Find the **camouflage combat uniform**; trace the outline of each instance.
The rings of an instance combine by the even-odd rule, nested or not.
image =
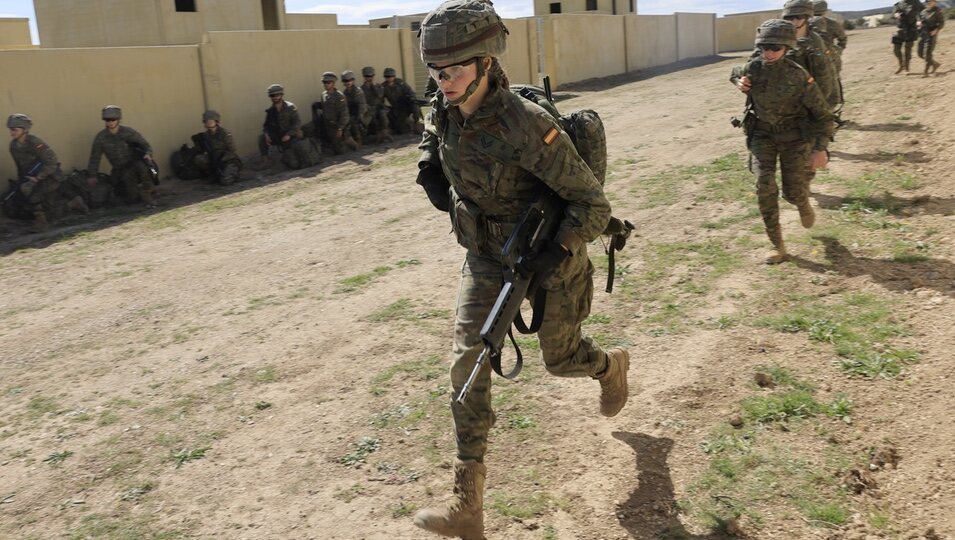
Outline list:
[[[420,147],[424,151],[420,161],[440,165],[451,186],[451,221],[458,242],[467,249],[455,318],[453,360],[451,371],[452,395],[457,396],[483,348],[480,330],[501,288],[503,264],[499,254],[519,215],[545,184],[568,203],[557,240],[572,253],[543,284],[548,293],[543,323],[538,334],[543,362],[550,373],[565,377],[595,377],[607,369],[607,354],[590,338],[583,335],[580,324],[590,314],[594,268],[588,257],[586,244],[602,233],[610,217],[610,206],[599,183],[578,154],[568,136],[562,132],[556,137],[557,122],[545,110],[504,89],[493,87],[478,110],[466,121],[457,107],[449,107],[439,93]],[[490,394],[490,366],[485,365],[464,406],[451,401],[459,459],[482,461],[487,447],[487,433],[495,421]]]
[[[365,94],[358,86],[353,84],[351,87],[346,86],[342,91],[345,97],[349,114],[348,133],[358,144],[362,143],[365,130],[365,120],[368,114],[368,108],[365,98]]]
[[[330,92],[324,90],[321,98],[322,106],[322,112],[321,116],[323,141],[332,149],[335,154],[341,154],[345,152],[345,130],[348,129],[349,117],[348,105],[345,97],[338,89],[334,89]]]
[[[748,76],[751,82],[750,98],[755,120],[747,124],[747,146],[752,155],[754,171],[757,177],[757,192],[759,209],[768,235],[775,246],[781,243],[782,235],[779,223],[779,189],[775,179],[777,157],[781,168],[783,199],[800,208],[809,205],[810,183],[814,174],[808,165],[813,150],[826,150],[832,136],[834,117],[819,87],[805,69],[787,57],[773,63],[767,63],[761,58],[752,59],[745,66],[734,68],[730,80],[735,84],[740,77]]]
[[[9,150],[17,169],[18,179],[23,180],[27,175],[38,179],[36,183],[25,189],[15,188],[15,192],[5,191],[3,208],[8,217],[19,219],[34,219],[39,211],[44,213],[46,217],[55,218],[60,209],[57,193],[63,176],[58,159],[54,151],[41,138],[28,133],[22,143],[15,140],[10,141]],[[27,173],[33,169],[32,175]],[[34,169],[38,164],[40,169]]]
[[[405,81],[396,77],[391,84],[387,82],[382,85],[384,96],[390,106],[388,114],[389,125],[394,133],[399,134],[411,132],[415,122],[421,121],[422,117],[420,107],[415,103],[417,99],[415,92]]]
[[[924,5],[918,0],[900,0],[893,5],[893,16],[899,16],[896,20],[897,30],[892,38],[893,52],[899,63],[899,69],[895,72],[908,71],[911,58],[913,45],[918,37],[917,23],[920,12],[924,9]],[[904,43],[904,55],[902,48]]]
[[[837,77],[841,73],[842,65],[841,55],[847,44],[847,37],[842,24],[835,20],[825,16],[814,16],[810,21],[811,28],[821,37],[826,47],[829,52],[828,56],[833,63]]]
[[[195,166],[204,177],[214,177],[220,184],[227,185],[237,182],[243,164],[237,154],[236,147],[231,133],[220,125],[213,131],[208,129],[196,134],[191,138],[196,148],[203,153],[196,154],[194,161]]]
[[[934,60],[933,54],[937,41],[937,34],[932,36],[932,32],[943,28],[945,20],[945,15],[939,7],[936,5],[930,8],[926,8],[921,11],[919,15],[919,21],[921,22],[920,35],[918,46],[918,57],[925,59],[925,74],[928,74],[930,68],[933,72],[938,68],[940,64]]]
[[[263,132],[258,139],[259,153],[264,157],[268,157],[269,145],[266,140],[266,133],[271,139],[271,145],[276,146],[282,149],[282,162],[291,169],[297,169],[313,166],[315,161],[309,152],[308,142],[303,139],[302,124],[298,111],[294,103],[283,100],[281,109],[271,105],[266,111],[266,118],[263,124]],[[286,143],[281,140],[286,134],[291,138]]]
[[[366,133],[381,138],[389,135],[388,111],[384,101],[384,90],[381,84],[366,81],[360,86],[364,96],[367,108],[366,115],[363,120],[366,127]]]
[[[118,196],[128,203],[142,200],[148,202],[152,201],[153,181],[147,166],[141,158],[142,154],[152,154],[152,149],[144,137],[131,127],[120,125],[116,134],[112,134],[108,129],[101,130],[94,139],[87,168],[88,176],[95,177],[98,173],[101,156],[105,155],[112,168],[110,175],[110,183]]]

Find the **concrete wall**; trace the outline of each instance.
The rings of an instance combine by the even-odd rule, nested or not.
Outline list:
[[[0,49],[12,49],[29,48],[33,47],[31,37],[28,18],[0,18]]]
[[[768,11],[745,13],[729,15],[716,19],[717,47],[718,52],[749,50],[753,49],[756,28],[763,22],[769,19],[781,17],[781,9]]]
[[[309,30],[274,32],[213,32],[208,34],[208,42],[200,46],[207,105],[223,114],[223,125],[232,130],[240,153],[253,153],[256,149],[256,137],[261,131],[265,110],[270,104],[266,94],[267,85],[280,82],[286,88],[286,99],[296,104],[305,123],[311,119],[311,103],[320,99],[322,93],[321,74],[325,71],[341,72],[348,69],[358,72],[363,66],[370,65],[376,67],[378,83],[384,67],[394,67],[403,79],[413,71],[410,30]],[[189,131],[181,135],[184,143]]]
[[[0,93],[0,111],[4,116],[16,112],[29,114],[34,122],[33,133],[44,139],[56,151],[65,172],[86,167],[93,136],[104,127],[100,114],[106,104],[116,104],[123,108],[123,122],[141,132],[151,144],[165,174],[170,171],[168,157],[193,133],[200,131],[203,105],[198,46],[133,48],[0,51],[0,72],[20,74],[4,80],[4,92]],[[16,172],[8,151],[0,153],[0,179],[12,177]]]
[[[677,15],[631,15],[625,17],[627,65],[627,72],[675,62],[679,59],[678,55],[676,34],[677,22]]]
[[[516,84],[531,84],[540,85],[539,75],[540,67],[538,61],[538,50],[537,19],[531,18],[509,19],[503,21],[509,30],[507,51],[500,59],[510,82]]]
[[[571,15],[555,15],[544,18],[542,39],[545,44],[545,49],[543,70],[551,76],[552,84],[555,88],[561,84],[625,72],[627,68],[624,26],[625,17],[606,15]]]
[[[302,30],[325,29],[337,29],[339,26],[337,20],[337,15],[333,14],[292,13],[285,14],[286,26],[286,30]]]
[[[587,10],[587,0],[534,0],[534,16],[541,16],[551,15],[551,3],[559,3],[561,7],[561,13],[581,13],[617,15],[622,15],[636,13],[636,0],[596,0],[596,10]]]
[[[717,42],[715,24],[715,14],[692,13],[675,13],[678,60],[712,55],[716,53]]]

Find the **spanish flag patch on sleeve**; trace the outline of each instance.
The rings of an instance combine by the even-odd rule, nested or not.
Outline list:
[[[543,137],[543,142],[547,145],[551,145],[558,138],[559,134],[559,130],[555,127],[551,127],[545,134]]]

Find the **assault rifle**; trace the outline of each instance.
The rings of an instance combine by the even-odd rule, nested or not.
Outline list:
[[[480,332],[484,346],[467,380],[462,387],[456,399],[457,403],[464,404],[474,382],[487,361],[497,374],[509,379],[515,378],[522,368],[522,354],[513,337],[512,324],[522,333],[531,334],[538,330],[543,319],[546,291],[539,286],[547,276],[537,274],[526,276],[520,274],[517,269],[522,263],[535,255],[544,247],[544,243],[554,238],[562,219],[565,203],[555,192],[545,188],[541,195],[523,214],[502,249],[502,260],[504,264],[504,284]],[[502,372],[500,364],[505,337],[509,337],[515,348],[517,357],[514,368],[506,375]],[[525,324],[520,309],[524,299],[534,294],[534,309],[531,325]]]
[[[19,192],[22,185],[27,182],[26,178],[35,176],[42,169],[43,163],[41,160],[36,160],[25,172],[25,173],[16,180],[9,180],[9,185],[7,193],[4,194],[2,201],[5,202],[9,200]]]

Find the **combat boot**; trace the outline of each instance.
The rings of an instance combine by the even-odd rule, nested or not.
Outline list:
[[[628,385],[627,374],[629,367],[629,354],[626,349],[616,348],[607,351],[607,367],[603,374],[597,377],[600,382],[601,389],[600,402],[600,413],[607,417],[614,417],[624,406],[628,399]]]
[[[380,140],[383,142],[387,142],[389,143],[394,141],[389,129],[382,129],[380,133]]]
[[[360,147],[359,143],[350,135],[345,135],[344,142],[347,147],[352,151],[358,150]]]
[[[67,207],[71,210],[78,213],[87,214],[91,211],[90,210],[82,196],[77,195],[67,203]]]
[[[774,249],[768,253],[765,259],[765,264],[779,264],[785,261],[788,255],[787,254],[782,235],[781,229],[777,229],[777,230],[769,234],[770,239],[774,246]]]
[[[147,187],[140,190],[140,195],[143,202],[147,208],[153,208],[157,206],[156,200],[154,196],[153,192],[151,188]]]
[[[466,460],[454,459],[454,478],[453,499],[446,508],[430,508],[419,511],[414,518],[415,525],[425,530],[448,537],[459,537],[465,540],[484,540],[483,511],[483,497],[487,466],[474,460]]]
[[[931,64],[926,64],[924,70],[923,74],[923,78],[927,78],[929,75]]]
[[[901,73],[905,68],[904,62],[900,57],[898,60],[899,64],[898,68],[895,73],[896,75]]]
[[[34,214],[34,220],[28,231],[36,233],[46,231],[50,226],[46,216],[45,212],[41,211],[35,211]]]
[[[810,202],[806,201],[803,205],[797,207],[798,209],[802,226],[807,229],[812,228],[815,222],[815,214]]]
[[[936,61],[933,61],[931,69],[931,73],[933,73],[934,74],[940,66],[940,62]]]

